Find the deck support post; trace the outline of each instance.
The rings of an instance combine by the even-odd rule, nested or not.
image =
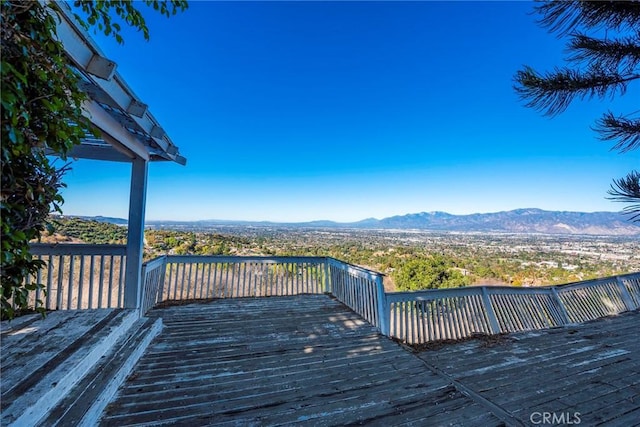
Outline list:
[[[132,161],[132,168],[128,224],[127,240],[124,303],[124,308],[135,309],[140,309],[142,289],[141,277],[144,243],[144,225],[146,201],[146,194],[148,174],[148,161],[138,157]]]
[[[500,327],[488,293],[486,286],[482,286],[482,298],[485,308],[489,323],[490,328],[492,334],[498,334],[501,332]]]

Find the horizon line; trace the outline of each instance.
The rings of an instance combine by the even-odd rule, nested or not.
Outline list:
[[[565,213],[580,213],[591,214],[600,213],[625,214],[624,210],[612,211],[603,210],[589,211],[553,210],[530,207],[528,208],[519,208],[487,212],[476,212],[465,214],[457,214],[439,210],[431,211],[424,211],[390,215],[380,218],[374,217],[370,217],[349,221],[341,221],[329,219],[293,220],[252,219],[225,219],[217,218],[195,219],[161,219],[145,218],[145,223],[150,222],[229,222],[277,223],[288,224],[298,224],[314,222],[332,222],[338,224],[348,224],[361,222],[369,220],[374,220],[378,221],[395,217],[401,217],[410,215],[429,214],[444,214],[461,217],[465,216],[495,214],[519,211],[535,211]],[[69,213],[50,213],[51,216],[70,217],[101,218],[112,218],[125,221],[129,219],[115,216],[105,215],[93,215]]]

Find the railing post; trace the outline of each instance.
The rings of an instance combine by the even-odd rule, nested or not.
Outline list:
[[[378,307],[377,305],[379,327],[382,335],[389,336],[390,332],[390,314],[389,305],[387,304],[386,293],[384,288],[383,279],[382,275],[376,275],[376,281],[377,299]]]
[[[325,257],[324,267],[325,273],[324,288],[324,292],[327,293],[332,293],[332,290],[330,276],[330,261],[329,257]]]
[[[492,334],[499,334],[501,331],[499,324],[488,293],[486,287],[487,286],[482,286],[482,298],[483,302],[489,322],[489,324]]]
[[[627,309],[627,311],[631,311],[637,308],[638,308],[634,303],[632,298],[620,276],[616,276],[616,280],[621,292],[621,295],[624,303]]]
[[[166,268],[168,263],[167,260],[167,256],[165,255],[162,257],[163,261],[161,269],[162,269],[160,275],[159,279],[160,281],[157,291],[157,293],[155,301],[156,304],[159,303],[164,293],[164,289],[166,273]]]
[[[563,318],[562,320],[564,325],[567,325],[571,323],[568,313],[564,304],[559,296],[559,295],[555,286],[551,287],[551,294],[553,297],[557,305],[561,315]]]
[[[144,316],[148,308],[147,306],[148,302],[148,293],[146,276],[147,276],[147,263],[143,263],[141,269],[141,295],[140,312],[140,316]]]

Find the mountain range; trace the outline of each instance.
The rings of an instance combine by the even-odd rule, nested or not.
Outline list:
[[[302,227],[325,228],[393,229],[405,229],[458,232],[536,233],[553,234],[615,235],[626,236],[640,235],[640,224],[629,222],[621,212],[591,212],[549,211],[531,208],[491,213],[480,213],[465,215],[456,215],[443,212],[423,212],[389,217],[381,219],[370,218],[355,222],[345,223],[324,220],[295,223],[286,223],[259,221],[210,220],[190,221],[147,221],[147,225],[169,227],[173,226],[195,228],[225,225]],[[128,221],[119,218],[101,217],[80,217],[82,218],[114,223],[122,225]]]
[[[547,211],[539,209],[519,209],[494,213],[480,213],[465,215],[455,215],[444,212],[427,212],[390,217],[379,220],[371,219],[358,222],[363,226],[381,228],[418,229],[441,231],[527,233],[565,234],[612,235],[640,235],[640,224],[630,223],[622,213],[610,212],[595,212],[591,213],[560,211]]]

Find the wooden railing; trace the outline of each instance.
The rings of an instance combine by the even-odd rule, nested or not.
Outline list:
[[[248,257],[226,256],[166,256],[167,264],[164,283],[159,295],[158,301],[221,298],[278,296],[323,293],[326,287],[325,257]]]
[[[140,310],[142,315],[146,314],[149,309],[150,309],[158,303],[164,283],[166,270],[166,256],[161,256],[143,264],[141,276],[142,277],[143,289],[140,306]]]
[[[622,283],[626,288],[628,292],[631,299],[629,305],[640,309],[640,273],[636,273],[617,277],[618,281]]]
[[[339,300],[363,317],[373,325],[382,330],[386,330],[386,317],[379,315],[382,311],[385,292],[384,291],[382,274],[356,266],[348,264],[332,258],[327,258],[327,265],[329,270],[330,284],[330,292]]]
[[[640,296],[637,284],[640,279],[640,275],[628,275],[600,279],[564,285],[556,287],[558,295],[565,307],[571,323],[583,322],[606,316],[620,313],[640,307],[638,300]],[[630,286],[634,282],[636,287]],[[630,296],[634,295],[635,299]]]
[[[31,307],[37,299],[42,301],[46,310],[110,308],[119,308],[123,306],[124,282],[126,255],[126,246],[120,245],[54,244],[31,244],[31,252],[34,257],[45,262],[46,266],[42,269],[32,278],[32,282],[44,285],[44,294],[40,289],[31,295]]]
[[[379,313],[381,299],[377,297],[384,294],[381,274],[327,257],[253,257],[221,256],[168,256],[164,283],[159,291],[157,301],[221,298],[279,296],[330,293],[374,325],[380,327],[382,320]]]
[[[640,272],[626,275],[556,286],[531,288],[480,286],[412,292],[390,293],[385,295],[383,316],[389,316],[389,331],[381,330],[387,335],[414,344],[438,340],[454,340],[469,337],[475,334],[493,334],[542,329],[587,321],[640,308]]]
[[[142,270],[142,288],[139,305],[142,314],[159,302],[175,300],[281,296],[330,293],[379,329],[383,334],[414,344],[438,340],[460,339],[479,334],[493,334],[541,329],[582,322],[640,308],[640,273],[636,273],[557,286],[528,288],[480,286],[412,292],[385,293],[382,274],[326,257],[162,256],[144,264]],[[47,263],[32,280],[45,286],[46,293],[37,290],[30,298],[42,300],[46,309],[123,308],[125,260],[125,246],[69,244],[50,245],[34,243],[31,254]]]

